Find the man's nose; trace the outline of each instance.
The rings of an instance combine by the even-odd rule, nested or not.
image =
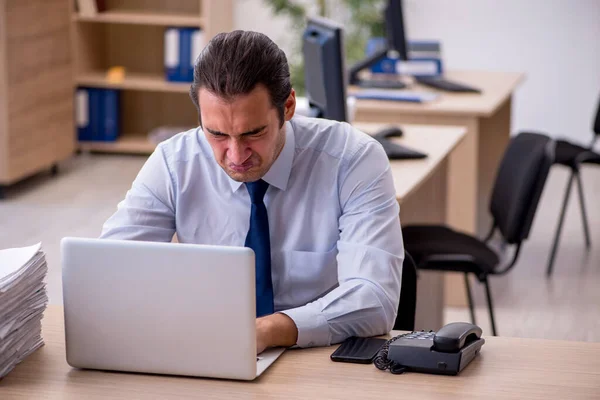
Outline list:
[[[237,165],[241,165],[248,159],[251,154],[251,150],[247,147],[243,141],[235,140],[231,140],[227,155],[231,162]]]

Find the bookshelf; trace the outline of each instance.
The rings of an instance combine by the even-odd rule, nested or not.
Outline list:
[[[53,0],[37,1],[33,7],[29,1],[13,0],[0,0],[0,199],[3,195],[3,187],[11,185],[37,173],[47,170],[56,171],[59,162],[68,158],[74,153],[76,143],[73,133],[72,52],[69,46],[70,32],[69,2],[65,0]]]
[[[88,141],[78,141],[78,148],[83,151],[114,153],[149,154],[155,149],[156,145],[148,140],[148,132],[160,126],[196,127],[198,122],[196,111],[189,97],[190,83],[168,82],[165,77],[164,66],[164,32],[167,27],[197,27],[202,29],[205,44],[217,33],[232,30],[233,22],[233,0],[102,0],[102,6],[97,13],[79,13],[77,0],[73,0],[71,8],[71,32],[74,61],[74,88],[83,87],[121,89],[120,121],[120,137],[114,142]],[[109,81],[106,76],[109,69],[116,66],[125,67],[124,79],[117,81]]]

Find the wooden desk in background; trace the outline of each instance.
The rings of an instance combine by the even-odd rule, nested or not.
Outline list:
[[[169,399],[173,398],[232,399],[381,399],[410,397],[421,400],[440,399],[600,399],[600,343],[592,343],[492,337],[487,337],[480,354],[459,376],[444,376],[415,373],[397,375],[378,370],[372,365],[331,362],[329,356],[337,346],[286,351],[261,377],[251,382],[72,369],[66,362],[63,311],[61,307],[51,306],[46,310],[43,322],[43,337],[46,344],[18,366],[0,382],[0,399],[9,400],[18,398],[75,400],[84,399]]]
[[[451,71],[445,74],[448,79],[474,86],[482,89],[482,94],[439,92],[440,97],[431,103],[422,104],[405,102],[370,100],[357,100],[353,119],[355,123],[368,122],[379,123],[410,124],[443,126],[448,125],[465,127],[467,132],[465,139],[449,158],[447,180],[448,200],[447,221],[452,227],[471,233],[484,235],[489,231],[491,220],[488,209],[490,195],[498,164],[509,140],[511,131],[511,114],[512,94],[524,78],[524,74],[514,73],[467,71]],[[460,274],[448,273],[446,288],[446,305],[463,306],[467,305],[463,278]],[[406,90],[425,91],[436,91],[434,89],[416,85]],[[350,87],[347,94],[358,92],[360,88]]]

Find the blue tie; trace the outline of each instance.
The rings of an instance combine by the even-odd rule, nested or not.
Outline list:
[[[271,274],[271,262],[270,241],[268,217],[266,207],[263,201],[264,196],[268,188],[269,184],[261,179],[254,182],[247,182],[246,186],[250,196],[251,202],[251,207],[250,226],[244,246],[252,248],[255,254],[256,272],[256,303],[257,317],[274,313],[273,288]]]

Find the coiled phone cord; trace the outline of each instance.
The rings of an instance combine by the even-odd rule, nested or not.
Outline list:
[[[400,374],[406,371],[406,368],[399,364],[393,361],[388,358],[389,348],[390,344],[396,340],[405,336],[410,333],[399,335],[388,340],[381,348],[375,357],[373,362],[376,368],[380,370],[385,370],[389,369],[391,373],[396,374]]]

